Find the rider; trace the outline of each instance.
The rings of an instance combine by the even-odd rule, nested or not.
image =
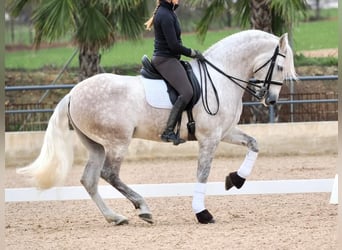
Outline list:
[[[184,68],[180,62],[181,55],[198,59],[203,60],[203,56],[199,51],[188,48],[182,45],[180,24],[174,11],[176,10],[179,4],[179,0],[156,0],[157,5],[153,13],[153,16],[145,23],[146,29],[150,30],[153,26],[155,35],[153,56],[151,62],[154,67],[173,88],[177,91],[179,95],[171,111],[164,131],[161,136],[161,139],[166,142],[173,142],[175,146],[186,141],[180,138],[174,131],[177,122],[181,116],[183,111],[191,100],[193,94],[193,90]]]

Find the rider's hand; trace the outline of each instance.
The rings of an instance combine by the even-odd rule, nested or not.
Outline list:
[[[205,59],[201,52],[197,50],[193,50],[192,48],[191,53],[191,57],[194,58],[198,59],[200,61],[205,61]]]

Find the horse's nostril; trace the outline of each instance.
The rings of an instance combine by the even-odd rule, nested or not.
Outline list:
[[[277,96],[273,95],[268,95],[265,100],[265,103],[268,105],[272,105],[276,104],[277,98]]]
[[[275,105],[276,103],[276,99],[268,97],[267,99],[266,97],[265,103],[268,105]]]

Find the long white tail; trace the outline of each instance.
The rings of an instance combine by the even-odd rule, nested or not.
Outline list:
[[[57,105],[49,121],[48,126],[46,131],[42,148],[38,157],[33,163],[25,167],[17,169],[17,173],[30,176],[37,187],[43,189],[47,189],[57,185],[61,185],[65,179],[66,176],[73,163],[73,135],[70,130],[67,112],[68,112],[69,94],[67,94]]]

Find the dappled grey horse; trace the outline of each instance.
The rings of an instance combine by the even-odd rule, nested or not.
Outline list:
[[[28,174],[39,188],[45,189],[62,184],[73,162],[73,147],[70,124],[88,151],[89,157],[82,177],[81,182],[108,222],[119,225],[128,223],[128,219],[107,207],[98,191],[98,182],[100,177],[109,183],[131,201],[138,211],[140,218],[150,223],[153,221],[151,212],[143,197],[122,182],[119,176],[120,167],[132,138],[140,138],[149,140],[160,141],[160,137],[170,111],[153,107],[147,103],[141,76],[127,76],[103,73],[96,75],[77,84],[58,104],[49,122],[40,154],[32,164],[18,170],[19,173]],[[214,84],[207,87],[199,102],[193,107],[193,116],[196,122],[196,136],[199,148],[197,175],[197,182],[194,187],[192,207],[199,223],[210,223],[215,221],[205,206],[206,185],[215,151],[220,141],[247,147],[246,157],[238,170],[229,174],[225,179],[226,190],[232,187],[240,188],[251,172],[258,154],[258,146],[255,139],[239,130],[237,126],[242,110],[242,97],[245,91],[250,91],[250,83],[259,86],[258,91],[253,93],[265,106],[275,104],[285,77],[295,77],[292,51],[288,43],[287,33],[280,37],[256,30],[238,32],[219,41],[203,53],[206,59],[207,71]],[[190,63],[197,78],[204,78],[201,64],[193,59]],[[180,133],[184,135],[187,127],[182,125]],[[204,104],[208,105],[215,114],[210,114]]]

